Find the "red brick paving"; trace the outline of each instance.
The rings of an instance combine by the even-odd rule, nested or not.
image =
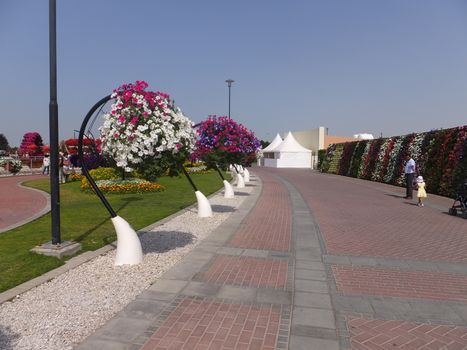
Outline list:
[[[467,277],[463,275],[444,273],[420,271],[413,271],[355,266],[333,265],[332,270],[335,278],[338,291],[346,295],[364,294],[368,295],[410,298],[417,298],[458,302],[467,303]]]
[[[232,303],[185,296],[167,317],[157,330],[142,348],[142,350],[170,349],[221,350],[239,350],[243,349],[256,350],[273,350],[277,346],[282,307],[271,305],[255,305],[244,303]],[[248,249],[263,249],[289,252],[291,243],[291,211],[288,192],[282,184],[269,175],[264,175],[263,179],[263,191],[255,207],[229,243],[230,246]],[[200,279],[210,283],[238,285],[248,287],[267,287],[285,289],[288,275],[288,261],[283,259],[259,258],[239,256],[220,255],[215,258],[207,271],[200,275]]]
[[[370,256],[433,261],[460,262],[467,263],[467,220],[450,216],[430,207],[419,208],[410,202],[383,192],[389,190],[403,194],[403,188],[338,176],[332,176],[289,169],[267,169],[268,172],[276,172],[296,186],[307,202],[317,220],[329,254],[356,256]],[[451,206],[453,200],[436,196],[437,205],[445,204],[446,209]],[[430,194],[426,202],[430,204]],[[266,170],[258,169],[261,174]]]
[[[412,202],[402,199],[404,188],[344,177],[324,175],[303,170],[281,169],[257,169],[259,174],[265,172],[276,173],[295,186],[308,204],[320,228],[327,254],[347,256],[378,257],[436,262],[467,263],[467,220],[450,216],[436,208],[431,208],[430,204],[447,209],[453,204],[451,199],[429,195],[425,208],[418,208]],[[370,295],[409,298],[422,298],[426,303],[430,300],[438,301],[467,302],[467,276],[443,272],[433,272],[357,266],[337,266],[333,267],[339,293],[361,296]],[[405,349],[467,349],[467,328],[408,322],[401,320],[376,320],[351,318],[346,321],[350,332],[352,350]]]
[[[281,251],[290,251],[291,227],[292,219],[288,192],[282,183],[271,176],[266,174],[262,174],[263,186],[263,191],[255,207],[230,242],[231,246],[242,248]]]
[[[288,264],[287,260],[271,259],[266,259],[247,257],[229,256],[221,255],[216,258],[208,270],[202,276],[202,280],[206,282],[237,285],[248,287],[257,287],[262,286],[273,287],[279,289],[284,289],[286,285],[287,280]]]
[[[142,348],[141,350],[166,350],[171,349],[194,350],[221,350],[228,349],[273,350],[276,345],[278,335],[281,310],[279,306],[258,306],[243,304],[231,304],[185,297],[178,306],[168,317]]]
[[[0,230],[3,230],[11,226],[24,221],[43,210],[47,205],[47,198],[42,194],[37,191],[18,186],[20,182],[33,180],[46,177],[42,175],[33,175],[29,176],[16,176],[0,177]]]
[[[431,349],[442,349],[446,350],[463,349],[467,349],[467,327],[462,327],[433,325],[393,320],[374,320],[359,318],[351,318],[347,320],[350,333],[352,349],[359,350],[409,349],[413,350],[418,349],[428,350]]]

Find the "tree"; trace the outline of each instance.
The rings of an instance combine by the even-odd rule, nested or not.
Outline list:
[[[10,147],[7,139],[4,135],[5,134],[0,133],[0,150],[8,151]]]
[[[42,149],[43,143],[42,138],[38,132],[29,132],[24,134],[19,150],[20,154],[28,154],[32,156],[38,155],[42,155],[43,154]]]

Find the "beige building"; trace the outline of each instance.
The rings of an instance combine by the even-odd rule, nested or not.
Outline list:
[[[352,141],[356,141],[356,138],[352,137],[345,137],[332,135],[328,135],[325,127],[319,127],[314,129],[303,131],[293,131],[292,133],[294,137],[299,143],[302,146],[312,151],[312,168],[315,168],[318,161],[318,150],[325,149],[332,143],[339,143]]]

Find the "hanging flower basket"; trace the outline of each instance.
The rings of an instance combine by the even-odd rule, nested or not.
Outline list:
[[[160,92],[145,91],[149,84],[143,81],[136,81],[136,83],[123,85],[114,91],[111,97],[115,99],[110,111],[104,115],[104,123],[100,129],[102,145],[102,152],[112,157],[115,161],[117,166],[128,172],[140,167],[144,162],[165,158],[170,159],[186,158],[193,149],[195,138],[192,122],[176,107],[168,94]]]
[[[196,148],[191,157],[194,161],[196,159],[204,161],[210,168],[218,166],[222,167],[226,167],[230,164],[239,164],[248,165],[256,159],[257,152],[259,152],[261,144],[259,140],[255,137],[254,133],[241,124],[225,116],[210,116],[207,120],[203,121],[197,128],[198,138],[196,144]]]

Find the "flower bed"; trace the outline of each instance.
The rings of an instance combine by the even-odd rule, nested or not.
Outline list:
[[[207,169],[207,166],[203,164],[198,164],[195,166],[185,166],[186,171],[190,174],[205,174],[213,171],[209,169]]]
[[[150,182],[142,179],[133,179],[117,180],[101,180],[95,181],[100,190],[104,193],[126,194],[131,193],[158,192],[165,190],[163,186],[159,184]],[[91,187],[88,183],[84,184],[84,182],[81,187],[83,191],[92,191]]]

